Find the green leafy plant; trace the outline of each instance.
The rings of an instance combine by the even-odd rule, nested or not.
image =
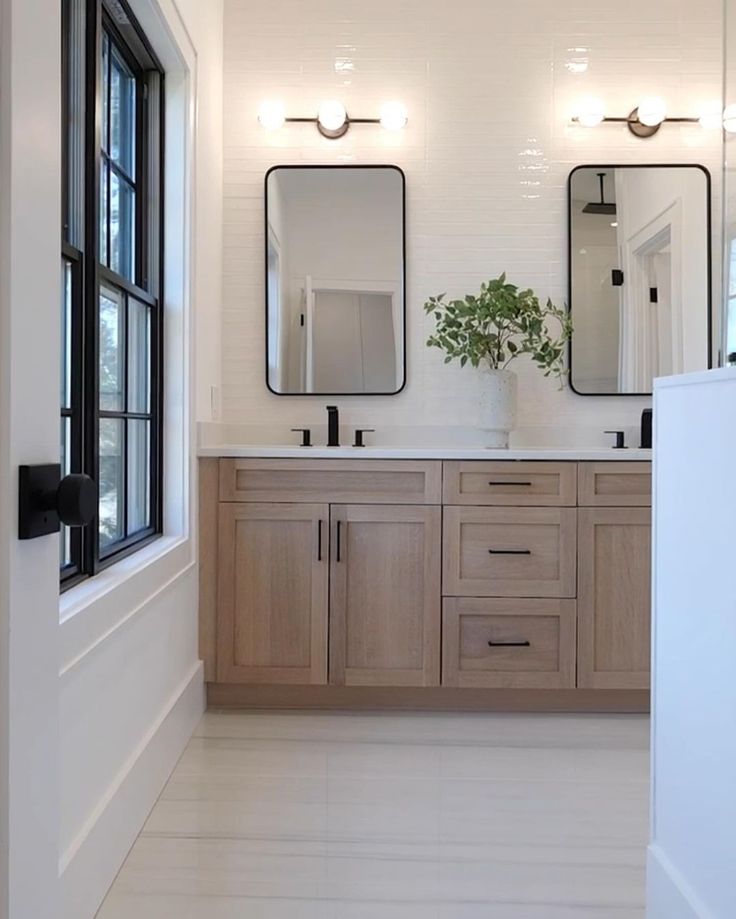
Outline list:
[[[439,348],[446,353],[445,364],[458,358],[462,367],[469,363],[476,368],[485,363],[490,369],[506,369],[513,360],[525,353],[548,376],[554,376],[561,382],[565,374],[564,351],[572,333],[572,325],[566,309],[555,306],[549,298],[544,306],[532,290],[519,288],[507,282],[505,273],[482,285],[479,295],[467,295],[464,299],[446,300],[446,293],[430,298],[424,305],[425,313],[433,315],[436,322],[435,333],[427,340],[427,346]],[[560,328],[556,336],[551,329],[551,325]]]

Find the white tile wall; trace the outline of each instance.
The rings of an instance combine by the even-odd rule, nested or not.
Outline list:
[[[611,113],[626,114],[644,94],[664,95],[673,114],[689,114],[721,95],[722,0],[517,0],[512,4],[501,0],[225,0],[225,227],[223,364],[223,418],[233,424],[323,422],[324,400],[277,397],[268,393],[264,384],[263,185],[264,171],[274,163],[396,163],[406,171],[408,196],[408,386],[396,397],[340,399],[345,422],[351,424],[474,425],[478,419],[476,374],[442,363],[442,354],[424,347],[429,328],[421,307],[428,295],[446,291],[462,296],[505,269],[513,280],[561,303],[566,297],[566,177],[580,163],[700,162],[714,173],[714,226],[719,226],[721,132],[666,125],[654,139],[638,141],[622,126],[601,126],[593,131],[569,126],[569,117],[579,96],[603,96]],[[589,430],[634,425],[648,400],[580,397],[544,378],[530,365],[520,370],[520,427],[530,429]],[[273,134],[260,129],[255,116],[260,101],[275,97],[284,98],[290,114],[312,114],[323,97],[340,97],[354,116],[374,116],[381,101],[398,97],[411,115],[407,129],[396,136],[372,126],[354,126],[341,141],[323,140],[312,126],[289,126]]]

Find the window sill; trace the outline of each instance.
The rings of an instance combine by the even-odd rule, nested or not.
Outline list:
[[[164,536],[129,557],[121,560],[95,576],[71,588],[60,596],[59,611],[61,632],[60,653],[60,674],[64,674],[124,623],[141,611],[155,595],[164,590],[194,564],[192,539],[181,536]]]
[[[101,599],[108,593],[170,553],[174,549],[185,541],[181,536],[169,537],[163,536],[131,555],[111,565],[93,577],[87,578],[60,595],[59,612],[61,624]]]

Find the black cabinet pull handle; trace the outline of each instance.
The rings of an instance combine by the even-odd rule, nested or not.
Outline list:
[[[516,641],[512,640],[508,641],[498,641],[488,640],[488,647],[530,647],[530,642],[526,640],[520,640]]]
[[[520,482],[500,481],[489,481],[488,485],[492,487],[498,486],[503,487],[514,487],[518,486],[531,487],[533,483],[529,481]]]
[[[341,523],[338,519],[336,529],[336,561],[339,563],[341,560]]]
[[[532,555],[531,550],[525,549],[503,549],[499,550],[495,549],[488,549],[489,554],[496,555]]]
[[[322,521],[320,518],[318,521],[318,537],[317,556],[317,560],[321,562],[322,560]]]

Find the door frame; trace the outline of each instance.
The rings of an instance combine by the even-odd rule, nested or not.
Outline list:
[[[59,760],[58,737],[59,703],[59,537],[55,535],[24,542],[17,539],[18,465],[28,463],[58,463],[59,453],[61,146],[58,142],[60,121],[61,5],[39,0],[4,0],[0,7],[0,171],[4,181],[0,185],[0,748],[0,917],[58,919],[59,913]]]
[[[622,313],[620,327],[620,381],[624,386],[630,382],[631,392],[643,392],[650,385],[653,374],[651,344],[656,325],[656,316],[652,312],[649,298],[650,280],[648,271],[644,271],[645,259],[659,251],[666,240],[671,248],[671,277],[682,277],[682,228],[683,210],[682,199],[678,196],[665,210],[625,241],[623,249],[623,275],[629,280],[627,293],[622,298]],[[683,306],[681,285],[671,285],[672,349],[672,362],[675,367],[683,367]]]

